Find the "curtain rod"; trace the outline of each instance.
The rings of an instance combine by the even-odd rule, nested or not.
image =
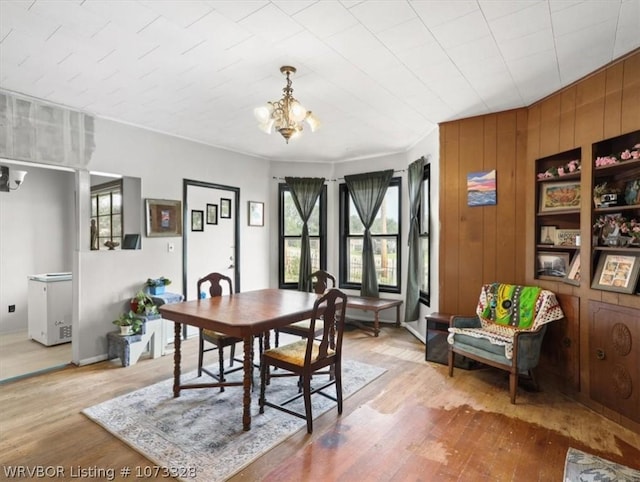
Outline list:
[[[344,178],[338,178],[336,179],[325,179],[326,182],[336,182],[340,180],[344,180]],[[394,170],[394,173],[406,172],[408,170],[406,169],[402,169],[398,170]],[[286,180],[284,179],[286,178],[273,176],[273,179],[276,180]]]

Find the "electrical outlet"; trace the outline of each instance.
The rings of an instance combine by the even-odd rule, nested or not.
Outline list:
[[[15,305],[8,305],[8,312],[11,313],[15,312]]]

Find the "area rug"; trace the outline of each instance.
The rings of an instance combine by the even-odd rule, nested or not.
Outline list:
[[[632,469],[622,465],[582,451],[570,447],[567,452],[563,480],[567,482],[640,482],[640,471]]]
[[[251,406],[252,418],[251,431],[242,431],[242,387],[229,387],[222,393],[217,388],[182,390],[179,398],[172,398],[173,379],[169,379],[85,409],[81,412],[158,465],[173,471],[172,475],[180,480],[213,482],[226,480],[266,452],[299,430],[306,429],[306,421],[266,406],[264,414],[258,414],[258,385],[254,389]],[[343,398],[347,398],[384,373],[386,369],[351,360],[343,360]],[[296,377],[277,377],[267,388],[267,399],[281,401],[298,392]],[[318,395],[312,397],[314,419],[336,406],[335,402]],[[199,380],[195,371],[182,376],[182,383],[194,381],[206,382],[204,373]],[[290,404],[292,409],[305,413],[302,399]],[[228,375],[229,380],[241,378],[241,371]],[[326,376],[318,376],[318,382],[326,381]],[[334,387],[329,387],[328,393],[333,393]]]

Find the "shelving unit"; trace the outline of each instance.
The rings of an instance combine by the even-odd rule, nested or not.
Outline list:
[[[603,201],[595,196],[592,206],[591,222],[593,227],[601,216],[621,216],[628,220],[635,219],[640,221],[640,158],[636,159],[621,160],[620,154],[626,150],[633,150],[633,146],[640,143],[640,131],[636,131],[601,141],[593,144],[592,154],[593,160],[593,187],[605,184],[617,190],[617,200],[597,205]],[[592,289],[607,289],[595,282],[600,280],[598,268],[603,256],[616,253],[628,256],[632,255],[640,256],[640,246],[612,246],[603,241],[602,234],[596,233],[592,245],[592,262],[591,271]],[[613,155],[618,159],[617,163],[600,166],[596,165],[596,159]],[[636,286],[628,287],[631,292],[637,294],[640,283],[635,282]]]
[[[571,173],[567,167],[571,162],[575,162],[574,166],[580,164],[581,158],[581,148],[574,149],[536,160],[536,204],[537,208],[535,232],[537,237],[535,246],[536,266],[535,278],[540,279],[562,281],[571,263],[579,251],[580,247],[575,236],[579,235],[580,229],[581,169],[576,169]],[[540,177],[544,173],[549,173],[549,177]],[[558,235],[569,235],[560,239]]]

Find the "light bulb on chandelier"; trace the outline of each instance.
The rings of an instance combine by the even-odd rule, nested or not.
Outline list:
[[[279,101],[269,102],[263,106],[259,107],[254,110],[254,114],[259,123],[259,128],[266,133],[270,135],[274,128],[284,137],[288,144],[289,139],[298,137],[303,129],[303,122],[307,123],[313,133],[320,126],[319,120],[298,101],[292,95],[293,90],[290,75],[296,74],[296,68],[291,66],[283,66],[279,69],[286,77],[287,84],[283,89],[283,96]]]

